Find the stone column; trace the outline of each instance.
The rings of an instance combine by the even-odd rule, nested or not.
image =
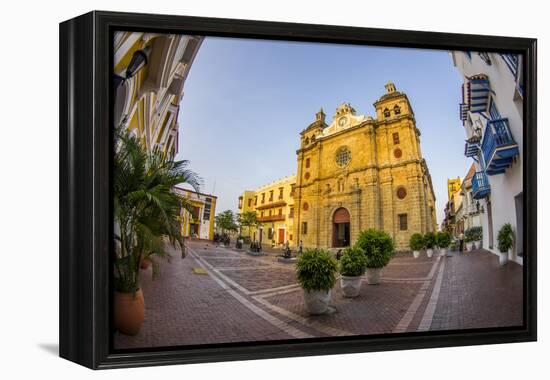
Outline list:
[[[381,219],[380,196],[380,187],[378,177],[378,170],[374,167],[366,170],[365,179],[365,189],[362,193],[363,202],[362,203],[363,213],[362,228],[364,229],[373,228],[380,229],[382,224]]]
[[[393,180],[390,168],[380,170],[380,174],[381,218],[381,226],[383,230],[391,234],[391,235],[394,240],[396,235],[395,226],[395,221],[393,195]]]

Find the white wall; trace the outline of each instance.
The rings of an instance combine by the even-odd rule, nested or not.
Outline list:
[[[491,65],[487,65],[474,51],[469,59],[464,52],[454,52],[453,56],[458,70],[466,77],[478,74],[487,74],[491,88],[495,93],[492,97],[502,117],[508,119],[511,132],[514,139],[518,145],[520,153],[513,165],[502,174],[487,176],[491,189],[490,197],[491,201],[493,226],[493,248],[489,247],[489,229],[487,205],[483,200],[485,213],[481,215],[483,226],[483,247],[498,255],[497,238],[498,232],[505,223],[510,223],[514,231],[517,231],[515,202],[514,197],[522,192],[523,186],[522,166],[523,150],[523,117],[521,101],[515,101],[516,83],[511,72],[498,53],[489,53],[491,60]],[[478,114],[470,114],[472,122],[480,121],[486,126],[486,120]],[[518,257],[516,248],[514,248],[511,259],[522,264],[522,259]],[[468,138],[472,133],[471,126],[467,125],[465,133]],[[480,165],[476,165],[478,171]]]
[[[504,379],[542,378],[549,373],[550,330],[548,325],[550,284],[542,275],[550,263],[545,253],[550,250],[545,234],[549,227],[550,202],[544,200],[544,190],[549,184],[550,151],[542,148],[550,143],[550,117],[541,108],[550,102],[549,64],[550,32],[544,2],[531,0],[517,1],[493,1],[465,0],[442,5],[441,1],[395,0],[389,2],[317,1],[313,3],[284,0],[255,2],[242,0],[224,1],[198,1],[82,0],[62,3],[19,1],[3,2],[1,27],[4,37],[0,63],[3,74],[3,105],[5,110],[2,128],[4,135],[0,151],[2,167],[2,254],[4,269],[0,277],[2,342],[2,377],[8,379],[44,378],[69,379],[253,379],[342,379],[351,376],[376,379]],[[58,338],[58,133],[58,54],[58,22],[91,10],[97,9],[297,22],[417,30],[539,37],[539,190],[539,292],[540,343],[533,343],[467,347],[254,361],[93,372],[55,357]]]

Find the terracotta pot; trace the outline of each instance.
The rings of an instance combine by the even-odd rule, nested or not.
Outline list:
[[[126,293],[115,291],[114,298],[114,324],[116,329],[120,332],[127,335],[135,335],[139,332],[144,320],[144,300],[142,290],[140,289],[133,293]]]

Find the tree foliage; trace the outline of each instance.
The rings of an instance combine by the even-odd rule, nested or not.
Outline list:
[[[114,266],[115,288],[120,291],[133,292],[140,288],[140,263],[145,258],[159,257],[168,258],[169,256],[165,249],[166,241],[175,248],[179,248],[183,257],[185,250],[181,229],[180,213],[182,207],[190,209],[190,204],[173,190],[176,184],[188,184],[198,191],[201,181],[197,174],[188,168],[189,161],[175,161],[173,156],[164,154],[158,147],[149,153],[138,139],[123,126],[119,126],[115,132],[115,149],[113,171],[113,183],[116,253]],[[153,276],[158,275],[158,263],[151,259],[153,266]]]
[[[308,291],[313,291],[328,290],[333,287],[336,280],[337,264],[335,260],[328,251],[321,249],[306,249],[297,262],[296,267],[297,279],[302,288]]]
[[[343,254],[340,260],[340,273],[345,276],[360,276],[364,274],[367,267],[367,258],[364,252],[360,249],[356,247],[353,247],[344,249]]]
[[[410,248],[414,251],[418,251],[424,248],[424,239],[422,234],[418,233],[413,233],[415,234],[411,235],[410,242],[409,241]]]
[[[360,233],[355,246],[363,251],[367,258],[367,268],[381,268],[388,264],[394,253],[394,245],[391,236],[386,232],[374,229],[369,229]]]
[[[436,245],[436,236],[434,232],[427,232],[424,236],[424,244],[426,248],[431,249]]]
[[[500,252],[506,252],[513,247],[514,239],[514,235],[512,227],[509,223],[505,223],[501,228],[498,233],[498,247]]]
[[[226,210],[216,215],[215,220],[216,226],[221,229],[223,233],[231,231],[237,231],[238,227],[236,220],[236,215],[230,210]]]
[[[258,224],[257,215],[255,211],[246,211],[238,215],[238,224],[242,227],[240,228],[245,227],[248,229],[248,234],[250,238],[251,235],[251,229],[252,227],[256,227]]]
[[[440,248],[448,248],[451,242],[451,235],[446,231],[441,231],[437,233],[436,238],[437,246]]]

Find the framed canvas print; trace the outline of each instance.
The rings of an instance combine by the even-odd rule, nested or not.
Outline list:
[[[91,368],[107,368],[517,342],[536,341],[536,43],[534,39],[108,12],[92,12],[60,24],[60,356]]]

